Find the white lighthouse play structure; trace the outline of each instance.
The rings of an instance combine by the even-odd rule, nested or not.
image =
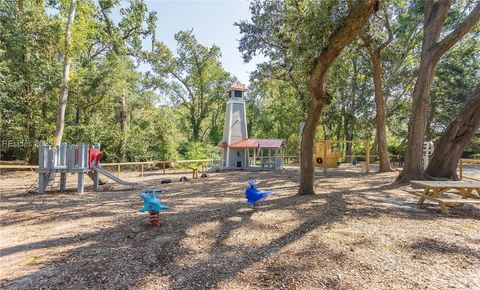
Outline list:
[[[223,138],[219,145],[222,149],[221,164],[221,169],[281,169],[283,166],[283,140],[279,139],[254,139],[248,138],[247,121],[245,103],[245,95],[246,89],[243,84],[236,82],[227,90],[228,96],[226,107]]]

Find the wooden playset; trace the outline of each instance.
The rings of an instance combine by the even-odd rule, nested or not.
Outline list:
[[[314,165],[317,167],[322,167],[326,173],[327,168],[335,168],[339,166],[343,156],[341,151],[333,148],[332,144],[363,144],[366,150],[365,161],[366,159],[366,173],[369,173],[370,161],[370,140],[362,141],[342,141],[324,140],[320,140],[315,143],[314,157]],[[353,156],[346,156],[352,158],[350,159],[354,159]]]
[[[84,175],[88,173],[90,170],[88,166],[88,146],[83,143],[78,144],[77,146],[68,144],[64,142],[59,145],[61,146],[53,147],[43,142],[39,146],[39,165],[37,171],[39,175],[39,183],[38,187],[39,193],[45,193],[47,183],[53,183],[57,173],[60,173],[60,190],[64,191],[66,188],[67,173],[76,174],[78,175],[78,184],[77,189],[79,193],[82,193],[84,189]]]
[[[101,174],[120,184],[129,186],[131,188],[135,187],[137,184],[119,178],[104,168],[100,167],[99,160],[101,158],[100,145],[98,144],[89,149],[88,145],[81,143],[77,145],[69,145],[65,142],[61,142],[60,146],[52,147],[44,142],[41,142],[39,146],[39,165],[37,171],[39,175],[38,184],[38,189],[39,193],[45,193],[47,184],[53,184],[57,173],[60,173],[60,191],[66,191],[67,173],[77,174],[77,192],[84,193],[84,180],[85,174],[94,181],[94,187],[97,191],[101,182],[99,176]]]
[[[339,162],[343,154],[339,151],[331,148],[331,143],[327,142],[321,142],[315,144],[314,163],[316,167],[334,168],[339,166]]]

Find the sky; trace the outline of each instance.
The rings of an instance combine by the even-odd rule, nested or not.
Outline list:
[[[264,57],[256,57],[249,63],[244,63],[241,53],[238,50],[238,41],[241,37],[239,29],[234,23],[243,20],[250,20],[249,2],[244,0],[190,1],[184,1],[146,0],[149,11],[156,11],[158,19],[157,23],[156,36],[157,40],[165,43],[172,51],[176,51],[176,42],[173,37],[178,31],[194,29],[192,31],[201,45],[210,46],[214,44],[220,47],[222,55],[221,60],[225,70],[235,76],[244,84],[248,84],[249,76],[250,72],[256,69],[256,64],[263,61]],[[145,43],[145,46],[151,47],[149,43]]]

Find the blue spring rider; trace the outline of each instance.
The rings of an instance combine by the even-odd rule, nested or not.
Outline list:
[[[270,191],[259,191],[256,187],[256,180],[253,179],[248,182],[250,186],[246,189],[245,194],[248,204],[253,207],[254,206],[261,202],[266,200],[268,196],[272,194],[272,192]]]
[[[160,193],[163,191],[159,190],[146,190],[142,192],[141,191],[140,197],[144,200],[144,204],[143,208],[140,208],[139,211],[142,212],[148,211],[150,215],[150,224],[153,226],[158,227],[159,225],[160,219],[159,212],[162,211],[169,209],[169,207],[160,203],[162,202],[156,197],[156,193]]]

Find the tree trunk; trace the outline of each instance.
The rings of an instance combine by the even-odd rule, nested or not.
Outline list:
[[[80,125],[81,121],[82,110],[82,106],[81,105],[77,105],[75,119],[75,123],[76,125]]]
[[[351,43],[359,34],[367,22],[370,16],[378,8],[378,1],[374,0],[354,1],[351,10],[342,25],[332,35],[329,43],[316,58],[311,72],[310,73],[309,87],[311,95],[311,99],[303,132],[301,147],[300,164],[300,179],[299,194],[314,194],[314,180],[315,174],[314,170],[313,155],[316,129],[320,118],[321,111],[330,101],[329,97],[326,93],[325,88],[325,80],[328,71],[334,61],[347,45]]]
[[[196,142],[200,140],[200,127],[201,125],[199,120],[194,120],[192,123],[192,141],[194,141]]]
[[[37,153],[36,155],[37,150],[35,150],[36,146],[36,130],[34,112],[32,108],[29,108],[28,118],[29,117],[30,118],[29,122],[27,126],[30,140],[29,139],[30,142],[27,153],[27,157],[29,164],[36,164],[37,160]]]
[[[378,134],[375,134],[374,140],[372,144],[371,153],[372,156],[377,156],[378,154]]]
[[[62,141],[64,129],[65,115],[69,86],[69,79],[71,60],[70,50],[71,42],[71,37],[74,19],[77,0],[71,0],[71,3],[68,17],[67,22],[66,32],[65,47],[64,62],[63,79],[60,98],[57,113],[56,125],[55,136],[55,145],[59,146]]]
[[[423,173],[422,160],[424,137],[426,129],[427,118],[429,103],[429,94],[433,78],[434,65],[430,63],[426,55],[429,52],[425,52],[425,55],[422,55],[422,59],[420,66],[418,78],[414,89],[413,96],[412,107],[411,126],[409,131],[409,135],[407,148],[403,170],[397,179],[401,183],[407,183],[413,179],[423,179]]]
[[[457,115],[455,119],[451,122],[446,130],[440,138],[427,168],[425,172],[428,177],[444,178],[454,180],[458,180],[457,171],[457,165],[460,158],[465,149],[472,141],[476,133],[480,126],[480,84],[471,99],[467,101],[462,109]]]
[[[388,153],[388,148],[386,128],[385,111],[385,102],[383,93],[382,82],[382,68],[380,52],[378,49],[375,49],[371,55],[373,71],[374,89],[375,93],[376,115],[375,119],[376,121],[376,132],[377,150],[379,158],[379,172],[387,172],[392,171]]]
[[[120,101],[120,108],[119,112],[120,126],[121,135],[119,147],[120,162],[124,162],[126,159],[127,135],[127,119],[126,104],[125,95],[122,94],[119,101]]]
[[[423,150],[423,145],[426,129],[429,104],[430,99],[429,95],[434,75],[436,65],[440,59],[449,49],[466,35],[476,24],[480,19],[480,3],[477,4],[464,21],[439,42],[444,23],[450,7],[450,0],[440,0],[435,2],[429,1],[424,1],[424,32],[422,45],[421,60],[418,72],[418,77],[414,89],[412,99],[412,105],[411,128],[409,133],[408,142],[403,171],[400,174],[396,180],[400,183],[408,183],[411,179],[424,179],[424,174],[421,161]]]
[[[436,103],[434,99],[430,104],[429,112],[427,117],[426,132],[426,140],[431,140],[435,138],[434,130],[432,127],[432,123],[434,119],[435,115],[436,107]]]
[[[354,58],[352,61],[352,68],[353,66],[352,74],[351,91],[350,98],[352,99],[347,100],[347,104],[351,106],[346,108],[345,122],[344,125],[345,141],[353,141],[354,133],[355,122],[356,104],[356,100],[358,85],[357,79],[358,73],[358,68],[356,59]],[[352,153],[353,143],[346,143],[346,149],[347,162],[352,162]]]
[[[301,144],[300,165],[300,183],[299,194],[314,194],[314,184],[315,176],[313,159],[316,130],[320,117],[320,113],[326,103],[321,100],[312,98],[308,111],[306,120],[302,136]]]
[[[349,125],[345,127],[345,137],[346,141],[353,141],[354,137],[354,131],[356,120],[355,116],[356,110],[356,94],[357,96],[356,90],[357,85],[355,80],[353,85],[355,88],[352,92],[352,96],[351,94],[352,99],[351,106],[349,113],[347,115],[349,120],[347,124]],[[346,143],[346,153],[350,160],[348,161],[351,162],[351,157],[353,148],[353,144],[351,143]],[[354,74],[354,78],[356,78],[356,74]]]
[[[382,50],[390,44],[393,39],[393,32],[390,26],[387,6],[384,6],[385,23],[384,24],[385,28],[388,33],[388,38],[382,43],[378,45],[375,45],[370,36],[366,33],[362,34],[362,38],[372,63],[372,71],[374,87],[376,110],[375,122],[376,124],[376,132],[374,146],[374,155],[378,155],[379,163],[379,172],[385,172],[392,171],[388,153],[387,133],[386,126],[385,99],[382,84],[382,65],[381,54]]]
[[[352,143],[346,143],[345,153],[347,158],[347,162],[352,162]],[[345,136],[345,141],[352,141],[353,137],[353,135],[347,127],[346,130],[347,130]]]
[[[24,126],[27,136],[24,137],[25,140],[29,140],[30,144],[24,151],[23,159],[27,159],[30,164],[34,164],[35,160],[36,124],[34,116],[35,108],[34,109],[35,99],[34,90],[31,81],[32,77],[30,76],[31,72],[30,65],[30,47],[22,46],[21,52],[19,56],[19,62],[22,81],[21,90],[21,97],[22,105],[26,108],[26,112],[24,115]],[[18,19],[20,26],[20,32],[23,37],[28,37],[28,23],[23,17],[25,13],[24,6],[24,1],[20,0],[17,1]]]
[[[343,128],[344,140],[347,141],[347,134],[349,125],[348,124],[349,118],[347,114],[346,106],[345,104],[342,108],[343,124]],[[350,157],[351,150],[348,143],[343,143],[346,157],[346,162],[351,162]]]

